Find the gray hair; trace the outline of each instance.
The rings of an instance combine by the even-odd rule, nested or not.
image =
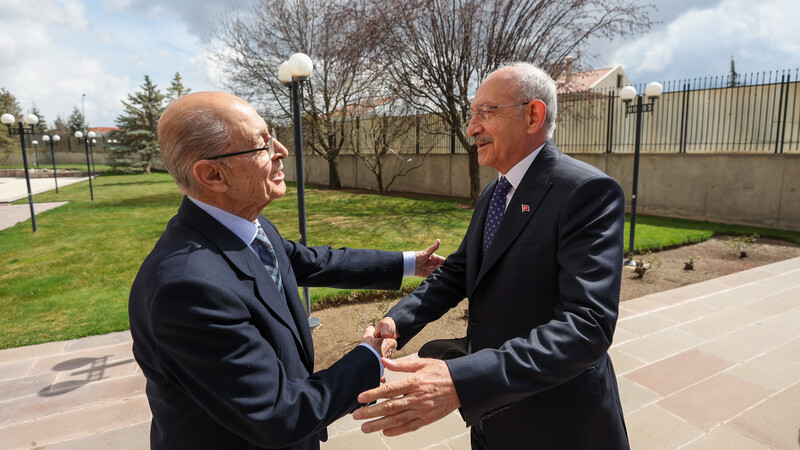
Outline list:
[[[520,100],[528,100],[539,99],[546,105],[546,115],[544,123],[544,128],[548,139],[552,139],[553,134],[556,126],[557,110],[557,91],[555,81],[544,71],[532,63],[518,61],[502,64],[498,70],[504,68],[512,68],[517,74],[517,90],[524,99]]]
[[[176,184],[185,192],[191,194],[198,194],[200,187],[193,175],[193,166],[199,160],[223,153],[227,144],[231,139],[231,132],[220,115],[210,109],[197,109],[173,118],[167,126],[159,129],[159,142],[164,163]]]

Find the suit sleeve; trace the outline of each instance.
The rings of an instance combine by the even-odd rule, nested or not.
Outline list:
[[[483,417],[531,395],[554,387],[575,377],[602,358],[610,346],[617,317],[622,255],[622,238],[624,223],[624,196],[617,182],[607,177],[596,177],[579,184],[571,193],[558,219],[557,253],[559,297],[556,302],[553,319],[523,335],[505,342],[499,349],[485,349],[464,357],[447,361],[462,405],[461,412],[468,426],[476,423]]]
[[[326,426],[357,407],[356,394],[379,385],[379,367],[369,349],[357,347],[328,369],[315,373],[304,379],[289,379],[278,355],[283,349],[274,347],[251,322],[252,317],[246,304],[230,292],[205,279],[184,279],[165,283],[156,293],[150,310],[153,334],[157,344],[160,368],[166,378],[193,399],[218,422],[238,435],[263,448],[283,448],[323,431]]]

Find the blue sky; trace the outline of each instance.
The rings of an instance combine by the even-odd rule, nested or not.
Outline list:
[[[81,108],[81,94],[85,94],[85,112],[90,125],[111,126],[122,110],[120,101],[142,84],[145,73],[164,90],[177,70],[183,76],[185,86],[195,91],[221,89],[219,69],[208,56],[205,43],[210,29],[210,23],[230,8],[247,8],[252,0],[41,0],[34,2],[19,0],[3,0],[0,10],[0,30],[4,43],[0,49],[0,85],[15,95],[25,111],[36,103],[50,125],[58,113],[66,119],[74,106]],[[622,64],[633,83],[727,74],[732,54],[740,73],[800,67],[800,28],[793,23],[800,14],[800,3],[795,0],[653,0],[658,9],[651,17],[659,22],[647,33],[612,41],[594,41],[590,50],[599,56],[589,64],[593,69]]]

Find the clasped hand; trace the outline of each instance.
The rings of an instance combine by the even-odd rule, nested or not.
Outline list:
[[[445,362],[435,359],[400,360],[395,361],[384,358],[382,362],[390,371],[412,373],[407,377],[361,393],[358,398],[359,403],[369,403],[382,399],[389,399],[374,405],[356,410],[352,415],[356,420],[378,418],[362,424],[361,431],[368,433],[383,430],[386,436],[395,436],[419,429],[444,417],[458,408],[460,404],[450,372]],[[397,338],[396,327],[393,319],[387,317],[382,320],[375,331],[375,337],[393,341]]]

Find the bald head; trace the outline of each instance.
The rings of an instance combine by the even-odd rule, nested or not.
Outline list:
[[[197,194],[199,187],[193,175],[192,165],[199,160],[226,152],[234,139],[235,122],[242,114],[254,109],[244,100],[231,94],[220,92],[199,92],[189,94],[178,99],[168,106],[159,120],[158,137],[165,166],[179,187],[186,193]]]

